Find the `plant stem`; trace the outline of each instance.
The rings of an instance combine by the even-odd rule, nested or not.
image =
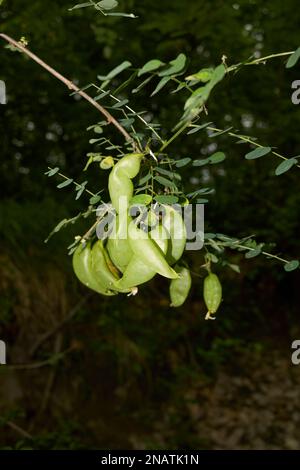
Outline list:
[[[232,137],[239,138],[237,139],[242,140],[257,147],[264,147],[264,146],[254,141],[250,138],[242,135],[231,132],[228,132],[226,133]],[[271,149],[271,153],[279,158],[280,158],[283,160],[288,160],[290,159],[286,157],[272,150]],[[205,128],[207,129],[214,132],[221,132],[224,130],[208,126],[208,127]],[[300,168],[300,164],[299,166],[298,164],[294,166],[296,166],[299,168]],[[197,127],[195,126],[189,126],[192,127]]]
[[[189,122],[188,122],[178,129],[178,130],[169,140],[164,142],[164,144],[160,147],[159,152],[161,152],[171,144],[190,124]]]
[[[288,262],[288,260],[282,258],[276,255],[269,253],[265,251],[261,251],[261,255],[262,254],[268,257],[268,258],[272,258],[284,263],[285,264],[289,263]],[[255,251],[255,248],[248,247],[244,245],[237,244],[236,247],[239,248],[245,249],[249,251]]]
[[[227,68],[227,72],[230,72],[237,69],[241,66],[248,65],[255,65],[264,62],[269,59],[286,56],[292,55],[295,51],[292,51],[288,52],[284,52],[280,53],[272,54],[259,58],[252,60],[248,62],[233,65]]]
[[[128,142],[132,142],[133,147],[137,151],[139,150],[137,144],[129,134],[119,122],[103,107],[98,103],[90,96],[78,87],[71,81],[66,78],[42,60],[19,42],[16,41],[7,35],[0,32],[0,36],[9,43],[32,59],[51,74],[66,85],[70,90],[73,90],[85,99],[91,104],[106,118],[107,122],[113,124],[117,129],[124,137]]]
[[[63,174],[59,172],[56,174],[66,180],[69,180],[70,178]],[[92,196],[96,196],[96,194],[92,192],[85,188],[84,191],[88,193],[88,194]],[[77,187],[81,187],[82,186],[81,184],[76,182],[73,179],[72,183]],[[48,167],[49,170],[51,170],[54,168]]]

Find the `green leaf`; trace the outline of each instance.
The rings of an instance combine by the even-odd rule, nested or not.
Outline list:
[[[165,65],[164,62],[161,61],[157,59],[154,59],[149,61],[139,70],[138,75],[139,76],[141,76],[146,73],[152,72],[156,70],[162,66]]]
[[[197,132],[207,127],[212,124],[212,122],[208,122],[203,124],[202,125],[193,127],[188,133],[187,131],[187,135],[189,135]]]
[[[286,172],[296,164],[297,164],[297,160],[295,158],[291,158],[289,159],[284,161],[280,163],[277,167],[275,171],[275,175],[278,176]]]
[[[226,73],[225,65],[221,64],[215,68],[212,75],[211,79],[206,85],[201,87],[194,91],[190,97],[186,102],[184,108],[186,111],[183,117],[188,120],[192,109],[195,110],[203,106],[203,104],[207,101],[212,90],[216,85],[219,82],[223,79]]]
[[[290,272],[298,268],[299,266],[299,261],[297,260],[292,260],[288,262],[284,265],[284,268],[286,272]]]
[[[209,163],[212,164],[216,164],[221,162],[225,160],[226,157],[224,153],[222,152],[216,152],[208,158]]]
[[[186,110],[198,108],[202,106],[208,98],[211,90],[207,83],[207,85],[197,88],[191,95],[186,102],[184,106],[185,111]]]
[[[59,172],[59,168],[57,167],[54,168],[44,173],[46,175],[49,177],[51,177],[55,175],[55,174]]]
[[[107,85],[110,80],[114,78],[119,74],[130,67],[132,66],[131,62],[127,61],[125,61],[116,67],[105,76],[102,76],[98,75],[97,77],[99,80],[104,81],[102,88]]]
[[[91,197],[89,201],[89,204],[94,205],[98,203],[100,200],[101,202],[101,197],[97,195],[96,195],[92,197]]]
[[[300,57],[300,48],[299,46],[295,52],[290,56],[286,64],[286,68],[291,68],[296,64]]]
[[[214,69],[212,68],[205,68],[203,69],[202,69],[198,72],[187,77],[186,76],[186,80],[195,81],[197,81],[205,83],[211,80],[213,73]]]
[[[185,67],[187,58],[186,58],[185,54],[182,53],[177,56],[177,58],[173,60],[169,63],[170,65],[167,69],[163,70],[157,74],[161,77],[165,77],[168,76],[175,75],[183,71]]]
[[[208,199],[200,198],[201,199],[197,199],[196,202],[199,204],[204,204],[210,201]]]
[[[259,158],[271,152],[271,147],[258,147],[245,155],[245,158],[248,160]]]
[[[159,82],[157,86],[153,92],[152,91],[151,97],[158,93],[171,79],[170,77],[163,77]]]
[[[57,184],[57,188],[61,189],[62,188],[66,187],[71,184],[72,184],[73,180],[73,179],[68,178],[68,179],[64,181],[58,185]]]
[[[240,274],[240,267],[238,265],[230,263],[227,263],[228,267],[234,271]]]
[[[90,2],[86,2],[84,3],[78,4],[68,9],[68,11],[72,11],[73,10],[87,7],[91,7],[92,5],[92,3]]]
[[[116,12],[114,13],[107,13],[106,16],[111,16],[122,17],[133,18],[137,18],[137,16],[132,13],[128,14],[129,13]]]
[[[175,166],[178,168],[184,167],[185,166],[191,162],[192,160],[191,158],[187,157],[176,161],[175,162]]]
[[[250,250],[246,252],[245,257],[246,258],[248,259],[253,258],[257,256],[261,253],[261,249],[259,247],[258,249]]]
[[[213,263],[217,263],[218,261],[218,257],[214,254],[210,252],[206,254],[208,255],[207,256]]]
[[[201,166],[205,165],[209,163],[209,158],[205,158],[205,159],[198,160],[194,160],[192,164],[192,165],[198,167],[196,166]]]
[[[112,108],[117,109],[123,107],[128,104],[129,100],[127,99],[123,99],[125,100],[122,100],[116,103],[112,106]]]
[[[98,101],[102,99],[110,94],[110,90],[103,92],[98,95],[93,99],[96,101]]]
[[[125,119],[120,119],[119,121],[122,126],[128,129],[135,121],[135,119],[133,118],[123,118]]]
[[[180,181],[181,180],[181,176],[179,174],[169,170],[163,169],[165,168],[158,167],[154,167],[154,170],[158,172],[163,175],[170,177],[172,179],[176,179]]]
[[[232,125],[231,127],[230,127],[226,129],[214,132],[209,135],[210,138],[213,138],[226,133],[233,129]]]
[[[216,238],[216,234],[214,233],[213,233],[208,232],[204,233],[204,239],[207,240],[213,239]]]
[[[155,176],[154,179],[160,184],[166,187],[171,188],[176,188],[176,187],[175,183],[162,176]]]
[[[148,77],[137,86],[137,88],[133,89],[132,92],[133,94],[137,93],[153,79],[155,77],[152,75]]]
[[[152,175],[151,175],[150,171],[148,174],[143,177],[139,180],[139,186],[142,186],[143,185],[150,180]]]
[[[85,189],[85,185],[81,185],[83,186],[78,187],[80,186],[76,187],[76,192],[77,192],[75,200],[78,200],[81,196],[83,193]]]
[[[102,9],[109,10],[110,10],[118,6],[118,1],[116,0],[102,0],[96,4]]]
[[[219,82],[223,79],[226,73],[226,69],[224,65],[222,64],[221,64],[215,68],[213,72],[212,77],[209,83],[209,84],[211,87],[212,88]]]
[[[94,161],[93,156],[90,156],[83,170],[84,171],[86,171],[90,165]]]
[[[210,194],[214,192],[214,190],[209,188],[202,188],[188,194],[187,195],[188,198],[192,198],[199,195],[206,195]]]
[[[171,91],[172,94],[174,94],[180,91],[181,90],[186,88],[186,86],[185,82],[180,82],[176,88],[176,89]]]
[[[152,196],[147,194],[134,195],[130,202],[131,205],[149,205],[152,201]]]
[[[64,219],[62,220],[57,224],[53,230],[53,232],[57,233],[55,232],[57,232],[68,223],[68,219]]]
[[[177,196],[169,195],[158,195],[154,198],[158,203],[163,204],[175,204],[177,203],[179,199]]]

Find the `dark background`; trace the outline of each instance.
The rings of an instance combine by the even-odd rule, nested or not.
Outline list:
[[[88,292],[74,277],[66,249],[74,237],[91,226],[90,219],[62,231],[45,244],[46,236],[62,218],[75,216],[89,202],[85,195],[77,202],[70,187],[60,191],[55,188],[59,181],[44,175],[48,165],[60,167],[67,175],[79,180],[88,179],[90,188],[95,192],[105,187],[107,174],[92,168],[82,177],[87,153],[96,149],[88,141],[94,136],[85,129],[101,119],[89,103],[69,97],[67,89],[31,60],[2,47],[0,59],[0,77],[7,85],[8,104],[0,107],[1,140],[0,179],[0,338],[7,342],[9,364],[26,363],[29,368],[17,370],[2,366],[0,370],[0,448],[66,449],[91,448],[247,449],[300,448],[297,430],[300,421],[299,370],[290,362],[291,342],[299,336],[299,270],[287,274],[280,265],[262,257],[246,261],[241,254],[228,253],[229,261],[240,264],[241,275],[224,268],[217,270],[223,285],[223,301],[215,322],[204,322],[205,308],[202,297],[202,278],[195,278],[189,300],[179,309],[169,309],[168,284],[157,279],[143,287],[136,298],[104,298]],[[300,45],[300,10],[297,0],[249,1],[121,1],[119,9],[137,14],[139,19],[105,18],[91,8],[69,12],[72,2],[58,0],[42,1],[6,0],[0,10],[1,30],[18,40],[25,35],[31,49],[53,67],[82,86],[92,82],[126,59],[138,68],[154,57],[168,62],[182,52],[189,57],[191,71],[218,64],[223,53],[230,64],[246,59],[258,51],[261,55],[294,50]],[[226,134],[214,141],[228,158],[209,173],[209,184],[216,190],[205,210],[206,230],[241,237],[253,234],[275,252],[291,259],[299,257],[299,169],[295,168],[280,177],[273,175],[278,162],[273,156],[250,162],[243,160],[249,146],[238,145]],[[247,67],[218,86],[209,104],[209,119],[221,128],[231,125],[242,132],[257,137],[262,144],[277,147],[279,152],[289,157],[300,153],[300,109],[291,102],[291,82],[300,78],[300,64],[290,70],[285,68],[285,59],[274,59],[266,65]],[[137,95],[128,93],[131,105],[138,110],[149,108],[168,133],[181,113],[185,97],[164,92],[149,101],[149,88]],[[197,158],[211,142],[204,132],[179,139],[170,150],[176,156]],[[201,252],[188,255],[195,268],[204,263]],[[50,331],[52,335],[32,351],[37,340]],[[203,178],[202,167],[193,169],[193,176]],[[186,186],[192,188],[190,173],[185,171]],[[53,327],[70,317],[54,334]]]

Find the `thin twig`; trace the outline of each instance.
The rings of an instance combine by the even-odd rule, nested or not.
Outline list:
[[[0,33],[0,37],[1,37],[20,51],[27,55],[29,57],[66,85],[69,89],[74,91],[84,98],[91,104],[106,118],[107,122],[113,124],[124,137],[125,137],[126,141],[131,142],[135,150],[138,151],[140,150],[132,137],[116,119],[102,106],[98,103],[90,96],[79,88],[73,82],[66,78],[29,50],[29,49],[6,34]]]
[[[264,146],[253,140],[250,137],[238,134],[231,132],[227,132],[228,135],[240,139],[238,140],[242,140],[257,147],[261,147],[260,148],[264,147]],[[288,160],[290,159],[286,157],[279,153],[274,151],[271,148],[271,153],[279,158],[283,159],[284,160]],[[207,129],[212,131],[219,132],[223,131],[224,130],[220,129],[208,126]],[[296,164],[297,167],[300,168],[300,164]]]
[[[242,66],[247,65],[257,65],[266,61],[270,59],[280,57],[291,55],[296,51],[288,51],[290,52],[286,52],[271,54],[264,57],[259,58],[252,60],[248,62],[241,63],[230,66],[227,68],[227,72],[230,72],[235,70]]]
[[[98,225],[102,219],[102,217],[98,217],[96,221],[87,231],[81,238],[81,242],[83,242],[83,243],[89,239],[96,229]]]
[[[6,422],[7,426],[8,426],[19,434],[23,437],[27,439],[33,439],[33,436],[25,430],[21,428],[21,427],[17,425],[13,422],[12,421],[8,421]]]

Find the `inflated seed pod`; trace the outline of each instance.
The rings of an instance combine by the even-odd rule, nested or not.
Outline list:
[[[120,277],[120,272],[117,268],[113,263],[109,256],[109,255],[106,249],[105,248],[104,254],[106,262],[107,265],[110,271],[114,276],[117,279],[121,278]]]
[[[189,293],[191,286],[191,277],[190,270],[185,267],[181,267],[176,265],[174,268],[177,273],[181,276],[177,279],[173,279],[170,284],[170,290],[169,288],[171,302],[170,307],[180,307],[185,301]]]
[[[129,202],[133,196],[134,187],[131,180],[137,175],[140,169],[141,160],[144,154],[135,153],[126,155],[119,160],[112,169],[109,176],[108,188],[112,204],[117,213],[121,211],[127,211],[129,206]]]
[[[131,289],[122,289],[117,286],[117,282],[119,278],[114,275],[109,268],[106,260],[107,256],[105,248],[103,244],[102,240],[97,240],[94,244],[91,251],[91,263],[93,271],[97,274],[97,279],[102,283],[100,284],[108,289],[108,290],[129,293]]]
[[[172,265],[181,258],[185,248],[186,242],[186,227],[183,219],[180,213],[172,206],[164,205],[165,214],[162,220],[164,226],[168,232],[170,237],[170,241],[167,253],[166,258],[169,264]]]
[[[122,278],[116,283],[119,288],[131,288],[149,281],[156,275],[156,271],[150,268],[148,263],[141,260],[140,256],[134,255],[131,259],[123,274]],[[160,250],[165,255],[167,251],[168,242],[167,235],[166,231],[163,226],[157,225],[150,233],[150,237]]]
[[[107,250],[111,260],[120,272],[124,272],[131,259],[133,254],[128,238],[128,227],[132,219],[124,212],[122,212],[118,215],[116,215],[114,230],[109,237],[107,243]]]
[[[218,277],[216,274],[210,272],[204,280],[204,287],[203,294],[205,303],[208,310],[205,319],[216,319],[211,315],[215,314],[218,309],[222,299],[222,287]]]
[[[128,230],[129,243],[134,254],[139,258],[153,271],[163,276],[171,279],[175,279],[179,277],[177,273],[171,268],[166,260],[164,255],[161,250],[154,241],[150,238],[148,234],[142,230],[132,221],[129,225]]]
[[[116,293],[107,288],[107,286],[102,284],[102,282],[94,271],[92,265],[91,246],[89,242],[85,247],[81,244],[77,247],[73,255],[72,262],[74,271],[78,279],[86,286],[102,295],[114,295]]]

